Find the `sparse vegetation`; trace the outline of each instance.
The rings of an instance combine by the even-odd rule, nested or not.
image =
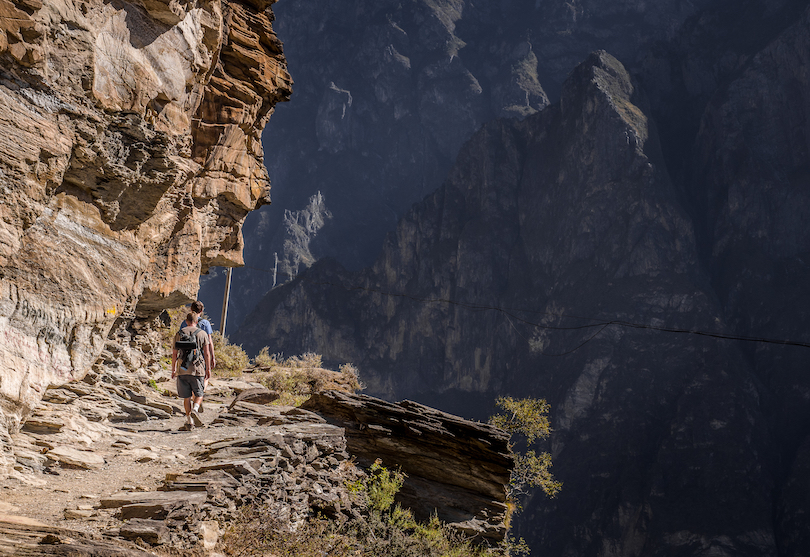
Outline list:
[[[269,347],[263,347],[253,361],[254,368],[259,369],[271,369],[281,365],[282,359],[281,354],[269,354]]]
[[[350,389],[355,392],[365,390],[365,385],[359,380],[359,371],[352,363],[347,363],[340,366],[339,369]]]
[[[415,520],[411,512],[394,503],[394,497],[401,487],[405,477],[401,472],[389,470],[378,460],[371,467],[365,477],[346,484],[349,492],[365,501],[365,516],[333,520],[320,516],[313,517],[293,531],[289,527],[269,516],[266,509],[251,507],[244,508],[239,519],[232,524],[223,537],[222,549],[229,557],[255,557],[269,555],[288,557],[328,556],[333,557],[476,557],[508,555],[506,545],[493,548],[475,543],[444,524],[434,515],[425,524]]]
[[[170,393],[158,385],[155,379],[149,379],[147,383],[147,385],[155,390],[162,395],[165,396],[169,395]]]
[[[274,404],[281,405],[298,406],[308,399],[313,393],[322,390],[340,390],[350,392],[356,392],[364,388],[359,378],[359,371],[352,363],[341,364],[338,372],[324,369],[321,355],[310,353],[285,358],[280,354],[271,354],[268,347],[264,347],[252,361],[241,346],[232,344],[216,330],[212,337],[217,364],[212,377],[239,377],[249,373],[251,381],[258,382],[279,393],[280,397]],[[168,310],[170,325],[162,328],[162,341],[165,356],[160,360],[167,371],[171,365],[171,353],[174,336],[181,326],[188,311],[188,306]]]
[[[551,455],[546,452],[538,454],[533,450],[527,449],[525,453],[515,451],[515,435],[522,439],[528,447],[538,440],[546,439],[552,433],[547,414],[551,406],[543,399],[515,399],[511,397],[502,397],[496,400],[496,405],[503,410],[505,414],[496,414],[489,419],[490,423],[509,432],[513,436],[509,446],[515,463],[508,488],[508,496],[516,510],[520,510],[520,498],[528,492],[529,488],[539,487],[550,497],[555,497],[563,485],[556,480],[550,470],[552,464]]]
[[[219,331],[214,331],[213,337],[214,351],[216,358],[216,367],[214,371],[216,376],[234,377],[239,376],[250,367],[250,359],[240,345],[229,344],[227,337],[222,335]]]

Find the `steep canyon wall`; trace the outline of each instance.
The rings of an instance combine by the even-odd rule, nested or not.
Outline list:
[[[0,409],[3,432],[15,429],[47,387],[82,377],[98,356],[110,330],[120,318],[149,318],[196,297],[200,274],[213,265],[234,265],[242,263],[242,224],[248,212],[269,201],[269,187],[260,136],[276,102],[288,99],[292,89],[281,46],[273,31],[271,1],[155,1],[135,2],[2,0],[0,26],[0,213]]]
[[[605,49],[632,70],[642,66],[647,57],[647,45],[677,37],[682,27],[709,6],[728,3],[715,0],[669,0],[652,3],[640,0],[616,2],[552,0],[444,0],[425,2],[421,0],[335,1],[319,6],[305,0],[288,0],[279,4],[278,32],[296,76],[296,101],[282,107],[274,120],[274,133],[265,137],[269,173],[277,185],[273,205],[264,207],[246,219],[245,233],[254,240],[245,251],[247,268],[236,270],[229,310],[230,327],[237,327],[273,283],[276,254],[279,260],[276,283],[289,281],[313,261],[330,256],[352,271],[374,263],[386,236],[414,204],[440,186],[464,142],[484,123],[498,117],[526,118],[559,98],[562,84],[572,69],[594,50]],[[288,211],[308,220],[310,197],[321,194],[330,217],[323,226],[306,231],[307,242],[301,243],[298,229],[290,231]],[[204,279],[201,295],[217,317],[215,306],[222,299],[223,275]]]
[[[802,518],[808,510],[803,476],[809,469],[807,348],[655,330],[659,328],[809,343],[807,284],[808,144],[807,113],[810,101],[807,73],[810,24],[807,2],[747,2],[734,7],[718,2],[687,21],[669,40],[648,49],[633,72],[605,51],[593,54],[574,70],[561,89],[560,101],[526,118],[489,122],[463,147],[443,186],[415,205],[389,237],[373,266],[350,272],[334,261],[321,261],[291,283],[269,292],[235,337],[251,351],[265,345],[288,354],[315,350],[329,360],[355,362],[371,392],[394,398],[409,397],[482,419],[497,394],[544,396],[552,403],[555,432],[549,444],[564,491],[553,501],[533,497],[515,526],[537,550],[554,555],[797,555],[810,550]]]

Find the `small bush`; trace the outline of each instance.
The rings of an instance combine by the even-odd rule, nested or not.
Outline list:
[[[359,380],[359,371],[352,363],[345,363],[339,367],[340,372],[346,377],[349,388],[354,392],[365,390],[365,385]]]
[[[214,371],[216,375],[233,377],[241,375],[250,365],[250,359],[240,345],[234,345],[229,343],[227,337],[223,336],[219,331],[215,331],[213,335],[213,341],[216,360],[216,367]]]
[[[311,394],[310,379],[307,374],[299,370],[291,370],[279,369],[261,378],[260,382],[270,389],[280,393],[303,394]]]
[[[377,459],[370,468],[368,476],[365,482],[365,489],[368,499],[369,507],[373,510],[380,512],[385,512],[389,511],[394,502],[394,498],[401,488],[404,482],[405,474],[398,470],[392,471],[383,466],[381,460]]]
[[[269,347],[263,347],[258,354],[253,360],[253,365],[257,368],[269,368],[271,369],[279,366],[281,361],[281,356],[278,354],[269,354]]]
[[[306,353],[299,356],[293,356],[287,359],[284,363],[286,367],[302,369],[311,369],[322,368],[322,356],[314,353]]]

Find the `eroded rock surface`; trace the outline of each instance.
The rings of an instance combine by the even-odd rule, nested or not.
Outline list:
[[[294,529],[316,514],[338,520],[368,520],[368,501],[353,487],[366,476],[363,468],[379,457],[390,468],[400,467],[409,474],[399,501],[423,519],[435,512],[468,535],[498,540],[504,537],[505,486],[511,470],[506,432],[412,403],[391,404],[375,398],[331,391],[315,395],[307,409],[267,404],[275,398],[245,380],[230,378],[211,379],[202,416],[204,426],[185,432],[180,426],[185,418],[175,394],[157,391],[144,373],[116,374],[115,370],[103,369],[81,381],[50,389],[22,431],[13,435],[14,472],[0,481],[0,555],[18,555],[23,547],[29,554],[112,555],[139,555],[129,541],[170,554],[223,551],[221,536],[229,524],[241,522],[244,509],[254,509],[280,528]]]
[[[418,519],[427,520],[432,514],[468,535],[498,541],[502,540],[506,531],[505,523],[507,511],[506,490],[513,464],[508,448],[509,436],[504,431],[486,424],[466,420],[411,401],[392,403],[364,395],[328,391],[314,394],[301,408],[319,413],[345,430],[347,448],[360,464],[368,466],[379,458],[386,466],[400,468],[408,476],[397,498],[406,508],[410,508]]]
[[[239,265],[242,260],[241,225],[249,211],[268,201],[269,185],[259,136],[276,102],[287,99],[292,89],[280,43],[273,32],[270,2],[211,1],[141,2],[3,1],[0,34],[0,215],[0,368],[0,410],[4,426],[14,430],[48,387],[82,377],[96,360],[115,321],[122,316],[154,317],[162,308],[176,306],[197,296],[199,274],[212,265]]]

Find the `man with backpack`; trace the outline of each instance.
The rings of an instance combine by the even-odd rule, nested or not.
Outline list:
[[[172,378],[177,378],[177,385],[178,395],[184,399],[184,407],[186,415],[186,422],[183,429],[188,430],[202,426],[204,422],[198,417],[199,406],[202,401],[205,383],[210,376],[212,364],[212,345],[209,335],[198,327],[198,314],[192,311],[188,314],[184,325],[174,337],[174,345],[172,351]]]

